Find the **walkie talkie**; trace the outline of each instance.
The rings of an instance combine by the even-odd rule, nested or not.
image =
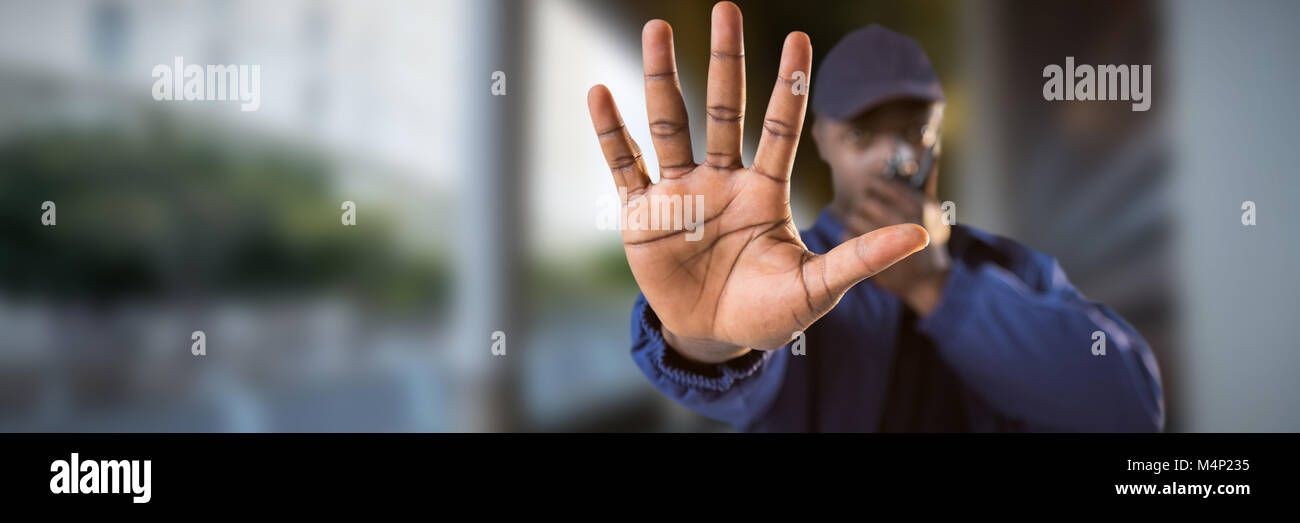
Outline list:
[[[938,144],[937,140],[926,148],[921,157],[920,161],[915,163],[916,170],[908,173],[905,168],[908,164],[913,163],[911,149],[905,146],[898,147],[887,163],[884,175],[887,179],[907,178],[906,183],[918,190],[923,190],[932,168]]]

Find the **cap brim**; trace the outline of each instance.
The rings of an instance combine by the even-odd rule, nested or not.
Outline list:
[[[821,110],[825,115],[835,119],[845,121],[853,119],[874,108],[889,102],[904,100],[918,100],[932,102],[941,102],[945,99],[937,85],[929,83],[909,83],[895,86],[891,89],[869,94],[865,93],[860,99],[855,100],[851,103],[846,103],[839,107]]]

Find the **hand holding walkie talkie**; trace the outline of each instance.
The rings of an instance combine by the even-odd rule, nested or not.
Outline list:
[[[905,178],[905,182],[918,191],[923,191],[927,180],[932,170],[938,141],[932,139],[922,153],[919,161],[914,160],[911,148],[905,145],[898,146],[887,162],[884,174],[885,178],[890,179]]]
[[[930,181],[936,172],[937,157],[940,153],[937,126],[924,125],[896,134],[896,139],[889,140],[894,147],[885,159],[882,177],[867,176],[864,189],[850,202],[848,211],[841,213],[848,237],[883,226],[904,223],[915,223],[925,227],[931,238],[930,246],[871,278],[873,284],[898,296],[916,312],[926,314],[938,304],[951,262],[946,246],[950,231],[949,224],[943,221]]]

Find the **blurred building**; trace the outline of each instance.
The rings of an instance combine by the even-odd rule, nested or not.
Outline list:
[[[358,3],[307,1],[274,3],[214,0],[171,2],[62,1],[0,2],[0,141],[82,132],[147,138],[160,125],[222,143],[221,151],[238,156],[243,149],[261,147],[320,163],[314,174],[336,195],[319,219],[337,225],[340,201],[357,202],[364,236],[373,234],[366,224],[394,237],[394,255],[449,259],[450,231],[433,225],[449,223],[456,182],[448,154],[429,154],[428,143],[460,139],[451,125],[461,106],[432,99],[422,86],[440,82],[440,68],[428,62],[453,46],[458,3],[405,2],[366,6]],[[167,280],[160,295],[99,300],[87,288],[83,297],[0,295],[0,330],[15,335],[0,343],[0,369],[6,376],[0,426],[10,430],[452,430],[448,405],[440,402],[437,347],[451,337],[447,319],[433,315],[417,326],[401,326],[363,311],[353,298],[334,296],[328,288],[269,291],[269,296],[182,287],[178,280]],[[260,64],[261,109],[242,113],[237,102],[157,102],[150,95],[155,64],[170,64],[179,55],[189,64]],[[206,331],[212,352],[201,361],[188,355],[190,330]],[[162,198],[160,186],[143,184],[132,188],[145,198]],[[153,257],[173,273],[189,270],[183,262]],[[125,200],[120,217],[132,221],[142,208]],[[30,195],[37,204],[73,195]],[[202,231],[234,230],[233,219]],[[10,167],[7,177],[33,176]],[[65,218],[77,211],[64,205]],[[65,219],[59,227],[77,227]]]

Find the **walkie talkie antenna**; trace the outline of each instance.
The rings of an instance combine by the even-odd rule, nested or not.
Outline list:
[[[935,158],[935,151],[938,145],[938,141],[927,147],[918,164],[918,170],[909,180],[911,186],[917,189],[923,189],[928,178],[932,170],[933,163]]]

